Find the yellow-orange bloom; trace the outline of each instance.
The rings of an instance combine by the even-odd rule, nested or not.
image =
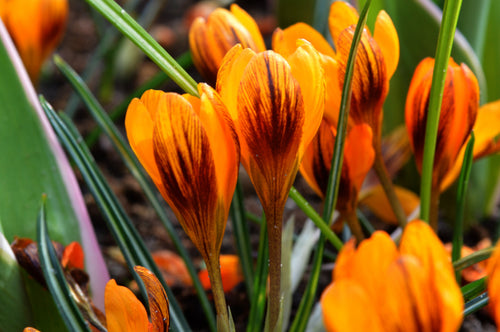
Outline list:
[[[232,4],[229,11],[222,8],[217,9],[209,15],[208,19],[197,17],[191,26],[189,34],[189,42],[194,64],[199,71],[210,84],[215,83],[218,70],[226,53],[235,45],[239,43],[245,48],[250,48],[257,52],[264,51],[266,48],[261,34],[256,23],[253,18],[236,4]]]
[[[28,0],[22,1],[0,0],[0,16],[11,36],[16,46],[26,68],[33,82],[37,81],[42,64],[59,43],[63,34],[68,14],[68,4],[67,0]]]
[[[134,99],[129,106],[125,122],[128,138],[133,150],[167,202],[175,213],[180,223],[206,261],[210,256],[218,257],[231,201],[237,179],[239,163],[239,147],[232,123],[225,107],[217,93],[206,84],[199,84],[200,99],[186,94],[182,96],[177,94],[151,90],[144,93],[141,99]]]
[[[284,204],[299,167],[300,162],[307,146],[314,136],[321,122],[324,102],[324,81],[318,53],[309,43],[305,43],[286,59],[272,51],[257,53],[239,46],[234,47],[225,58],[217,80],[217,89],[225,103],[234,122],[241,146],[241,161],[248,173],[264,207],[275,203]]]
[[[480,107],[478,111],[476,120],[473,129],[475,137],[473,152],[473,158],[474,160],[496,153],[500,152],[500,126],[498,125],[500,122],[500,100],[486,104]],[[464,143],[451,169],[448,171],[441,184],[441,190],[445,190],[458,176],[460,172],[466,147]]]
[[[433,174],[433,186],[438,188],[446,175],[457,161],[458,156],[471,131],[476,120],[479,104],[479,89],[476,77],[465,64],[458,65],[450,58],[446,76],[436,144]],[[417,67],[411,82],[406,103],[406,124],[409,135],[410,143],[414,152],[417,167],[421,172],[427,115],[434,62],[433,58],[425,58]]]
[[[350,116],[350,121],[356,124],[367,123],[372,128],[374,142],[380,139],[380,133],[382,117],[382,106],[389,89],[389,81],[396,69],[399,58],[399,42],[397,33],[391,19],[385,11],[381,11],[377,17],[373,38],[366,27],[363,33],[358,50],[353,76],[352,94]],[[328,43],[316,30],[304,23],[298,23],[283,30],[277,29],[273,37],[273,49],[282,54],[289,54],[296,48],[295,44],[297,39],[304,39],[311,43],[322,55],[322,64],[325,72],[327,89],[325,111],[324,116],[332,124],[336,126],[341,96],[341,91],[344,80],[347,60],[356,24],[358,20],[358,13],[352,6],[345,2],[338,1],[331,4],[329,16],[329,26],[337,52],[330,47]]]
[[[417,220],[408,224],[404,231],[399,250],[389,236],[384,232],[375,232],[370,239],[363,241],[356,250],[353,241],[347,243],[339,255],[334,272],[334,281],[323,293],[321,300],[325,325],[328,331],[383,331],[387,332],[398,331],[434,331],[451,332],[457,331],[461,323],[464,303],[460,289],[456,283],[452,264],[442,244],[429,226],[425,222]]]
[[[107,283],[105,291],[105,306],[107,330],[110,332],[157,332],[168,331],[169,327],[169,305],[167,296],[159,280],[149,270],[136,265],[135,269],[143,281],[148,293],[148,299],[151,315],[151,323],[149,322],[147,312],[142,304],[128,288],[117,285],[114,278]]]
[[[230,291],[244,280],[244,278],[239,259],[238,255],[221,255],[220,259],[220,263],[221,275],[223,287],[224,292],[226,293]],[[197,274],[204,289],[207,290],[211,288],[211,283],[207,269],[203,269]]]
[[[495,247],[494,251],[492,255],[488,261],[487,268],[487,288],[489,299],[489,304],[490,310],[497,325],[497,330],[500,331],[500,241],[498,241]]]
[[[349,132],[346,138],[337,205],[336,208],[341,214],[347,214],[355,210],[357,203],[357,198],[366,175],[373,165],[375,154],[372,144],[372,132],[370,127],[366,124],[361,124],[353,127]],[[325,121],[323,121],[319,129],[317,134],[307,149],[304,156],[300,169],[301,173],[310,186],[322,199],[326,194],[326,187],[328,182],[336,135],[336,129],[334,128]]]
[[[305,149],[314,136],[321,122],[324,106],[324,80],[319,53],[306,41],[295,52],[286,58],[272,51],[257,53],[248,48],[244,49],[239,45],[231,49],[224,59],[217,78],[217,89],[225,103],[234,122],[241,146],[241,160],[255,188],[265,212],[269,239],[270,274],[269,311],[269,324],[271,331],[279,327],[281,263],[281,242],[282,216],[285,203],[299,167]]]
[[[373,38],[367,28],[363,31],[357,53],[354,69],[352,85],[352,94],[350,116],[355,124],[364,123],[369,124],[373,131],[374,148],[378,148],[381,132],[381,127],[383,114],[382,107],[389,89],[389,81],[396,69],[399,59],[399,41],[393,22],[385,11],[380,11],[377,17]],[[339,86],[342,87],[344,80],[347,62],[356,24],[358,20],[358,13],[354,8],[345,2],[338,2],[332,3],[329,16],[329,27],[337,50],[338,74]]]

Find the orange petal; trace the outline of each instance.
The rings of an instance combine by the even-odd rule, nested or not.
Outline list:
[[[490,307],[497,326],[500,326],[500,240],[496,245],[493,253],[489,260],[487,268],[488,279],[487,280],[487,285],[488,295],[490,299]]]
[[[266,50],[262,37],[254,20],[244,11],[236,5],[231,7],[231,12],[220,7],[210,14],[206,21],[202,18],[197,18],[193,23],[190,29],[189,40],[194,64],[205,78],[211,83],[215,83],[218,70],[226,53],[236,44],[241,44],[243,48],[250,48],[258,52]]]
[[[302,175],[311,188],[323,199],[326,194],[326,187],[328,182],[335,141],[335,129],[330,126],[326,121],[323,120],[316,135],[305,151],[301,164],[300,169]]]
[[[291,68],[293,77],[298,81],[303,99],[305,108],[308,112],[304,112],[305,117],[303,127],[303,134],[301,142],[301,149],[299,153],[299,158],[301,158],[304,150],[309,144],[318,130],[323,116],[323,112],[325,104],[325,83],[320,54],[307,42],[303,40],[297,41],[298,47],[295,52],[286,58]]]
[[[355,124],[366,123],[372,127],[374,137],[379,137],[381,133],[382,107],[389,89],[388,79],[385,62],[380,48],[373,38],[364,31],[358,48],[352,80],[352,94],[350,116]],[[354,32],[354,27],[349,27],[341,32],[336,43],[338,58],[338,72],[339,86],[342,87],[344,80],[346,67]]]
[[[141,99],[134,98],[128,107],[125,119],[125,126],[129,143],[132,149],[144,168],[157,186],[161,191],[161,177],[155,159],[153,149],[153,121],[157,108],[161,107],[165,103],[160,99],[164,97],[164,93],[160,91],[148,90],[143,95]],[[156,99],[156,103],[151,102]]]
[[[475,140],[473,150],[473,158],[477,159],[500,151],[500,142],[499,138],[500,134],[500,126],[497,125],[500,123],[500,100],[485,105],[479,108],[475,124],[473,128],[475,137]],[[455,161],[452,168],[448,171],[441,184],[441,190],[443,191],[451,185],[456,179],[460,173],[467,144],[463,144],[462,148]]]
[[[363,286],[369,296],[381,302],[384,301],[378,296],[381,287],[386,279],[387,270],[390,265],[398,256],[398,252],[394,242],[387,233],[381,231],[377,231],[368,239],[361,242],[358,248],[352,266],[351,279]]]
[[[71,268],[84,269],[84,253],[82,248],[78,242],[72,242],[65,247],[61,261],[61,265],[64,267]]]
[[[299,22],[283,30],[277,28],[273,34],[272,42],[273,46],[273,50],[282,55],[286,58],[297,50],[297,39],[302,39],[306,40],[313,45],[314,48],[319,52],[334,59],[336,54],[330,45],[322,35],[315,29],[305,23]]]
[[[220,263],[221,275],[223,287],[224,292],[229,292],[236,286],[244,280],[240,265],[239,258],[237,255],[220,255]],[[207,269],[202,269],[198,274],[201,282],[205,290],[211,289],[211,285]]]
[[[337,41],[341,32],[351,26],[357,24],[359,16],[355,8],[349,4],[345,2],[341,1],[336,1],[331,4],[329,15],[329,25],[331,34],[334,41],[337,46]]]
[[[400,52],[398,35],[393,23],[389,15],[383,10],[378,14],[375,24],[374,33],[374,38],[383,54],[384,60],[387,67],[387,76],[389,80],[392,77],[397,67],[399,60],[399,56]]]
[[[125,287],[117,285],[114,278],[107,283],[105,290],[105,305],[107,330],[110,332],[147,332],[149,323],[147,314],[145,308],[141,303],[129,289]]]
[[[152,329],[153,332],[161,332],[169,330],[169,302],[165,290],[155,275],[147,269],[141,266],[135,266],[134,269],[142,280],[147,291],[152,324],[153,328]]]
[[[199,88],[201,98],[201,102],[199,108],[199,116],[207,135],[210,144],[211,150],[216,152],[217,156],[214,161],[218,191],[226,205],[226,210],[228,211],[237,181],[239,165],[239,157],[240,153],[239,148],[239,142],[235,128],[230,116],[223,102],[215,90],[208,85],[200,83]]]
[[[165,98],[166,107],[157,113],[153,136],[155,159],[158,164],[164,190],[164,197],[175,213],[180,223],[203,257],[207,257],[211,254],[217,254],[220,247],[218,230],[225,227],[226,220],[218,215],[219,202],[214,161],[209,140],[200,120],[187,100],[178,94],[168,93]],[[219,227],[217,223],[223,223],[223,227]]]
[[[322,295],[320,300],[323,316],[323,321],[327,331],[335,332],[368,331],[386,331],[377,314],[377,308],[370,295],[364,290],[362,286],[351,280],[343,280],[335,281],[335,282],[326,288]]]
[[[242,161],[249,174],[263,204],[274,202],[278,199],[283,204],[297,172],[299,164],[299,148],[301,143],[305,113],[304,104],[299,83],[292,75],[290,67],[283,57],[271,51],[256,54],[248,64],[242,77],[237,97],[237,104],[239,116],[240,140],[246,143],[247,151],[242,147]]]
[[[354,238],[347,241],[340,251],[335,263],[335,267],[333,270],[332,280],[336,282],[342,279],[350,279],[353,275],[353,265],[355,264],[356,246],[356,242]]]
[[[27,0],[25,1],[7,1],[8,5],[2,15],[2,19],[14,42],[17,48],[25,66],[32,80],[36,82],[42,65],[45,60],[57,46],[63,35],[68,14],[68,4],[67,0]]]
[[[372,212],[379,218],[393,225],[397,225],[398,223],[391,206],[381,185],[377,185],[361,192],[360,197],[361,203],[369,207]],[[415,193],[402,187],[396,186],[394,187],[396,195],[402,206],[406,216],[413,214],[420,204],[420,199]]]
[[[441,271],[446,270],[453,275],[454,271],[449,257],[442,243],[428,224],[420,220],[415,220],[407,224],[403,233],[400,245],[400,251],[402,255],[411,255],[417,257],[422,261],[422,265],[433,273],[436,271]]]
[[[23,329],[23,332],[40,332],[40,331],[34,328],[31,327],[27,327]]]
[[[431,280],[417,258],[403,255],[391,265],[388,271],[384,285],[384,290],[381,294],[386,300],[380,308],[381,318],[386,327],[387,331],[406,331],[410,332],[429,331],[454,331],[441,329],[441,316],[444,308],[440,308],[434,304],[436,295],[429,284]]]
[[[344,153],[344,162],[347,166],[349,173],[349,180],[356,189],[358,193],[366,175],[373,165],[375,154],[372,144],[372,139],[373,135],[370,126],[366,124],[355,125],[348,134],[345,144]]]
[[[192,286],[192,280],[187,268],[182,258],[173,252],[168,250],[159,250],[151,253],[152,256],[155,263],[159,268],[162,274],[165,281],[170,288],[174,286],[181,287]]]
[[[236,4],[231,4],[230,9],[231,12],[238,20],[249,32],[255,44],[255,48],[252,49],[257,52],[261,52],[267,50],[261,33],[256,22],[249,14]]]

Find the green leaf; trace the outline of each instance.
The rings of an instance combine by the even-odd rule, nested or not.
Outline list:
[[[285,331],[288,326],[289,320],[291,314],[293,294],[292,281],[292,254],[294,230],[295,219],[293,214],[285,224],[282,234],[282,255],[281,262],[282,266],[281,271],[281,286],[282,308],[281,312],[283,321],[282,330]]]
[[[112,0],[87,0],[88,3],[98,11],[120,31],[138,47],[186,92],[198,97],[197,84],[173,58],[168,54],[164,48],[160,45],[128,14],[117,3]]]
[[[466,192],[472,165],[473,157],[473,148],[475,139],[474,137],[474,133],[472,130],[470,139],[467,145],[463,160],[462,168],[459,179],[456,202],[456,214],[453,233],[452,250],[452,261],[454,262],[461,258],[461,254],[463,242],[463,228]],[[459,285],[461,282],[461,275],[460,271],[456,271],[456,280]]]
[[[21,331],[28,326],[33,326],[33,317],[23,281],[21,270],[11,249],[9,244],[3,234],[1,224],[0,225],[0,272],[0,294],[2,294],[2,299],[0,302],[0,331]]]
[[[170,304],[170,317],[172,329],[179,331],[190,331],[189,327],[173,294],[163,278],[160,271],[154,262],[144,243],[123,208],[105,180],[102,174],[97,167],[86,145],[69,118],[64,114],[57,116],[51,106],[41,96],[42,106],[57,135],[80,170],[84,179],[103,214],[110,230],[124,256],[130,271],[137,265],[143,266],[155,274],[162,284],[167,294]],[[134,273],[137,283],[142,284],[139,277]]]
[[[94,303],[100,310],[104,308],[103,292],[109,275],[97,242],[88,213],[75,176],[61,147],[41,108],[35,92],[11,41],[2,24],[0,30],[0,168],[0,217],[2,221],[6,238],[11,241],[14,236],[25,237],[33,239],[36,237],[36,225],[34,221],[37,215],[40,197],[44,192],[49,199],[47,216],[53,239],[64,245],[76,240],[81,243],[85,253],[86,267],[89,274]]]
[[[475,297],[476,297],[485,292],[487,288],[486,279],[485,277],[484,277],[480,279],[472,282],[466,285],[461,288],[461,291],[466,302],[471,300]]]
[[[36,225],[34,221],[37,215],[40,198],[44,192],[50,199],[48,215],[54,239],[64,244],[74,241],[80,241],[80,230],[78,226],[78,219],[74,211],[64,179],[65,171],[60,155],[62,151],[55,138],[53,132],[48,131],[40,115],[43,115],[28,77],[20,65],[18,56],[2,25],[1,29],[0,56],[0,161],[0,217],[2,221],[5,235],[8,240],[12,240],[14,236],[25,237],[34,239],[36,234]]]
[[[38,251],[40,260],[40,264],[49,290],[54,300],[68,330],[76,332],[83,331],[91,332],[72,297],[65,277],[58,258],[49,236],[47,228],[45,208],[45,201],[46,197],[44,195],[38,217],[37,224],[37,231]]]

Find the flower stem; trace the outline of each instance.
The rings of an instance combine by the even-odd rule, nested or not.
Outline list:
[[[379,147],[375,147],[375,154],[374,169],[377,175],[387,197],[395,215],[400,227],[404,228],[407,222],[406,215],[398,198],[384,162],[382,154],[380,149],[380,145],[377,146]]]
[[[217,314],[217,330],[223,332],[231,332],[230,327],[226,302],[223,288],[220,268],[219,255],[217,255],[213,258],[211,257],[207,260],[205,260],[207,264],[207,269],[209,276]]]
[[[355,210],[351,210],[342,216],[346,221],[351,231],[355,237],[358,244],[359,243],[365,239],[364,233],[363,232]]]
[[[281,332],[281,328],[280,313],[282,300],[281,291],[281,252],[282,220],[284,204],[279,204],[276,199],[273,204],[264,209],[267,223],[269,254],[269,279],[270,285],[268,301],[268,313],[266,326],[269,327],[268,331]]]
[[[440,189],[439,185],[437,185],[433,184],[431,190],[431,195],[429,217],[429,223],[432,228],[435,232],[437,232],[438,226],[438,215],[439,207],[440,193]]]

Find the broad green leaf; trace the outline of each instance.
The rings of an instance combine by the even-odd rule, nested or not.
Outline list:
[[[3,25],[0,26],[0,156],[0,214],[6,238],[11,241],[14,236],[27,237],[32,239],[36,238],[36,217],[41,195],[46,194],[49,200],[47,207],[49,224],[53,239],[64,244],[77,240],[82,244],[86,257],[86,267],[89,274],[95,306],[104,309],[104,288],[109,276],[101,253],[80,191],[74,174],[41,108],[32,85],[23,67],[20,59]]]
[[[23,327],[33,326],[33,317],[23,281],[20,267],[17,262],[8,242],[2,232],[1,223],[0,225],[0,294],[2,294],[2,299],[0,302],[0,331],[22,331]]]

